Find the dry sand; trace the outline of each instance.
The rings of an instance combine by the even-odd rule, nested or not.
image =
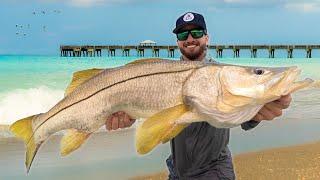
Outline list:
[[[242,180],[293,180],[297,179],[302,180],[320,180],[320,142],[316,143],[308,144],[265,150],[257,152],[253,152],[237,155],[234,158],[235,169],[236,173],[237,179]],[[137,177],[132,178],[132,180],[162,180],[167,179],[167,172],[166,171],[155,174]]]

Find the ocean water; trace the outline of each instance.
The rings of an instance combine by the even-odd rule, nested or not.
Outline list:
[[[79,70],[94,68],[108,68],[123,65],[138,58],[136,57],[82,57],[78,58],[45,56],[0,56],[0,124],[9,124],[20,118],[37,113],[46,111],[51,107],[59,100],[63,97],[64,91],[72,77],[72,73]],[[242,64],[256,66],[288,66],[293,65],[298,66],[303,70],[302,77],[308,77],[317,79],[320,79],[319,73],[320,61],[319,59],[306,59],[302,58],[292,59],[280,59],[258,58],[259,59],[243,58],[236,59],[228,58],[216,59],[221,62],[233,64]]]
[[[31,115],[46,111],[63,98],[64,91],[72,77],[72,73],[79,70],[94,68],[106,68],[120,66],[139,58],[136,57],[82,57],[78,58],[47,56],[0,56],[0,124],[11,124],[16,120]],[[59,147],[58,143],[46,145],[35,161],[35,169],[27,179],[39,179],[45,174],[50,174],[51,179],[68,179],[71,175],[66,167],[71,171],[74,177],[86,179],[94,172],[100,174],[96,179],[103,179],[106,173],[110,179],[124,179],[131,176],[143,173],[151,173],[165,169],[164,159],[169,153],[168,143],[153,152],[151,156],[141,157],[134,154],[133,133],[126,131],[119,131],[108,140],[106,151],[102,150],[103,146],[99,145],[99,141],[107,141],[103,138],[94,141],[70,157],[66,157],[63,161],[59,160],[58,150],[50,147]],[[320,140],[320,90],[309,90],[299,92],[293,95],[293,102],[280,118],[270,122],[263,122],[257,127],[249,131],[244,131],[239,128],[231,129],[230,147],[233,154],[275,147],[305,143]],[[258,66],[297,66],[302,69],[302,78],[307,77],[320,80],[320,58],[309,59],[301,58],[288,59],[284,58],[259,58],[255,59],[249,58],[222,58],[215,60],[225,63]],[[24,149],[22,143],[8,142],[0,144],[0,166],[7,164],[6,168],[0,169],[0,177],[19,179],[24,178]],[[80,159],[84,156],[88,157],[78,164],[76,160]],[[9,137],[7,133],[0,133],[0,137]],[[74,174],[80,169],[78,176]],[[92,171],[97,168],[99,172]]]

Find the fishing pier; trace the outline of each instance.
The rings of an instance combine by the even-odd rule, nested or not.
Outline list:
[[[175,57],[175,52],[179,53],[178,46],[172,45],[159,45],[149,44],[143,45],[125,45],[124,46],[118,45],[106,45],[98,46],[90,45],[80,46],[64,45],[60,46],[60,55],[63,57],[85,57],[102,56],[102,52],[106,52],[108,56],[116,56],[116,52],[120,53],[124,56],[133,56],[144,57],[146,51],[151,51],[153,57],[159,57],[160,51],[167,51],[167,56],[171,58]],[[275,58],[275,51],[281,50],[287,52],[287,58],[293,58],[293,54],[294,50],[301,50],[305,51],[305,58],[312,58],[312,52],[317,49],[320,49],[320,45],[208,45],[208,51],[215,51],[217,58],[222,58],[225,51],[229,51],[233,52],[233,58],[240,58],[240,51],[243,50],[250,51],[251,58],[258,58],[258,51],[267,51],[270,58]]]

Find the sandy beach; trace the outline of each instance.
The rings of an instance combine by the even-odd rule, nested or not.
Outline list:
[[[320,179],[320,142],[315,142],[315,143],[286,147],[264,150],[262,151],[245,153],[234,156],[234,161],[237,179],[242,180],[297,180],[303,180],[313,180]],[[133,177],[131,180],[163,180],[167,179],[167,172],[163,171],[155,174],[149,174],[151,175]]]
[[[68,180],[72,179],[85,180],[89,179],[94,180],[106,179],[111,180],[124,180],[142,174],[151,173],[155,173],[165,169],[165,165],[162,160],[168,156],[169,150],[167,145],[160,146],[154,151],[147,155],[142,156],[137,154],[134,145],[134,129],[127,129],[111,132],[103,132],[94,133],[82,147],[68,156],[62,158],[59,151],[61,135],[57,135],[51,136],[47,142],[40,148],[35,158],[31,170],[27,176],[24,163],[25,161],[25,150],[24,143],[20,140],[13,137],[0,138],[0,179],[20,180],[21,179],[39,180],[44,178],[48,180]]]
[[[139,180],[163,180],[167,179],[167,171],[164,162],[169,153],[169,148],[165,145],[160,146],[150,154],[146,156],[140,156],[136,154],[132,138],[134,133],[133,129],[111,132],[102,132],[94,134],[85,145],[68,157],[60,157],[59,152],[60,135],[52,136],[46,144],[39,150],[29,175],[26,175],[24,164],[24,145],[22,141],[12,137],[0,138],[0,179],[41,179],[45,176],[49,179],[98,179],[103,179],[107,176],[110,179],[120,180],[124,179]],[[241,153],[234,156],[234,161],[237,179],[244,180],[288,180],[303,179],[307,180],[312,179],[320,179],[320,141],[307,144],[277,148],[269,149],[253,152]]]

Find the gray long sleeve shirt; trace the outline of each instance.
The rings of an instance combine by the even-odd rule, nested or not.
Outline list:
[[[175,175],[181,179],[235,179],[235,177],[232,162],[231,154],[228,148],[230,129],[216,128],[205,122],[197,122],[190,125],[171,141],[171,149],[174,168]],[[249,121],[241,125],[244,130],[248,130],[256,126],[258,123],[254,121]]]
[[[179,179],[228,179],[235,179],[231,154],[228,148],[230,129],[216,128],[205,122],[198,122],[191,124],[186,128],[177,136],[171,140],[171,150],[172,154],[167,161],[173,165],[173,167],[168,166],[170,172],[171,178],[174,176]],[[251,120],[241,125],[242,129],[247,130],[252,129],[260,123]],[[206,61],[214,61],[211,59],[206,59]]]

